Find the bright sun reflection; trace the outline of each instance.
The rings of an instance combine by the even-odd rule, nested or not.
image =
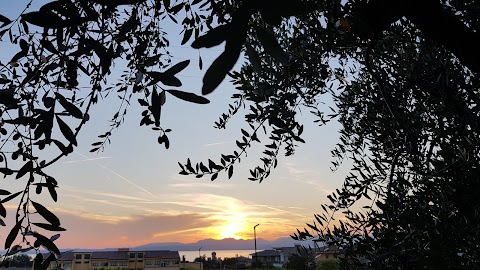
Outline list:
[[[236,221],[230,222],[226,221],[229,222],[222,226],[220,226],[218,236],[220,239],[229,238],[241,239],[242,237],[238,234],[242,233],[243,229],[244,229],[243,224],[245,222],[240,221]]]
[[[247,214],[240,209],[236,204],[229,204],[227,208],[228,210],[224,212],[224,215],[217,217],[221,223],[214,229],[218,239],[231,238],[237,239],[241,239],[246,234],[247,230],[246,228],[247,226],[246,220],[248,219]]]

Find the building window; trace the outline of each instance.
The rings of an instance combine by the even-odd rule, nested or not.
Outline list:
[[[82,259],[82,254],[75,254],[75,259],[79,260]]]
[[[153,265],[153,261],[145,261],[145,265],[148,266],[149,266]]]
[[[89,264],[89,261],[85,261],[82,263],[86,264]]]
[[[98,267],[99,265],[99,263],[97,262],[92,262],[92,267]]]
[[[143,258],[144,256],[143,255],[145,254],[141,253],[137,253],[137,258]]]
[[[144,261],[140,259],[137,259],[137,263],[138,262],[140,263]]]
[[[81,261],[77,261],[74,263],[79,264],[81,263]]]
[[[84,259],[90,259],[91,254],[84,254]]]
[[[99,266],[108,266],[108,262],[103,262],[99,264],[101,265]]]
[[[126,262],[121,261],[123,262],[118,262],[118,266],[127,266],[127,262],[125,261]]]
[[[110,262],[110,266],[117,266],[117,262]]]
[[[167,266],[167,263],[162,261],[154,261],[153,264],[156,266],[164,267]],[[149,265],[152,265],[152,263],[153,262],[145,262]]]
[[[130,253],[129,256],[129,258],[135,258],[135,256],[136,258],[135,253]]]

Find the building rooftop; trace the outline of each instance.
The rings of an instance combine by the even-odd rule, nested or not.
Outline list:
[[[129,252],[125,251],[95,251],[91,253],[91,259],[99,259],[118,260],[127,260],[129,257]]]
[[[266,250],[262,251],[255,253],[250,254],[250,255],[255,256],[261,257],[264,256],[275,256],[279,255],[279,251],[275,250]]]
[[[143,258],[154,258],[171,259],[175,259],[180,260],[180,256],[178,251],[163,250],[152,250],[144,251],[140,250],[130,251],[126,249],[120,249],[115,251],[103,251],[81,250],[74,250],[70,251],[62,252],[58,260],[66,261],[70,261],[74,260],[76,254],[91,254],[90,258],[93,260],[97,259],[114,260],[129,260],[129,253],[142,253],[144,254]]]
[[[317,253],[322,254],[338,254],[347,252],[345,250],[338,247],[334,245],[330,246],[320,247],[317,251]]]
[[[180,261],[180,257],[178,251],[162,250],[155,250],[151,251],[144,251],[144,257],[147,258],[157,258],[159,257],[167,259],[179,259]]]

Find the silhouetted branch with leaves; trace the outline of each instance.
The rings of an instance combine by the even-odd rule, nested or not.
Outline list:
[[[295,239],[315,238],[347,250],[341,265],[344,269],[359,269],[367,262],[371,269],[475,268],[479,263],[480,221],[475,191],[479,188],[479,128],[480,113],[478,101],[479,43],[479,4],[474,1],[419,1],[378,0],[324,1],[302,0],[289,2],[244,0],[234,1],[200,0],[171,2],[167,0],[78,1],[58,0],[45,4],[37,11],[29,11],[30,4],[13,20],[1,14],[0,39],[14,50],[6,63],[0,62],[0,173],[9,178],[26,179],[25,189],[15,192],[1,190],[0,216],[6,217],[5,203],[20,197],[14,225],[5,239],[6,256],[42,247],[52,252],[46,259],[39,252],[34,263],[35,269],[45,269],[60,253],[54,242],[58,235],[46,237],[36,229],[55,232],[64,230],[59,219],[34,198],[46,189],[53,200],[57,200],[58,182],[46,172],[46,168],[74,151],[82,127],[90,120],[92,107],[118,93],[120,103],[108,129],[92,145],[92,152],[102,151],[110,142],[113,131],[120,126],[135,95],[140,106],[144,108],[140,123],[158,133],[158,143],[170,148],[169,129],[161,126],[161,114],[167,95],[196,104],[210,103],[205,97],[179,90],[183,82],[176,76],[189,65],[189,60],[173,64],[167,52],[169,39],[161,24],[166,19],[183,26],[182,45],[192,40],[192,49],[209,48],[223,44],[224,50],[208,68],[203,79],[202,94],[210,94],[229,75],[238,91],[232,95],[234,102],[215,124],[219,128],[225,128],[228,121],[242,111],[251,130],[240,129],[241,137],[236,143],[239,150],[221,157],[219,162],[180,163],[181,174],[210,175],[213,181],[223,172],[232,178],[234,165],[245,158],[252,143],[268,139],[260,165],[251,170],[250,180],[262,182],[277,164],[278,154],[293,155],[298,143],[304,143],[301,112],[310,111],[321,126],[334,119],[341,124],[340,141],[332,151],[334,171],[347,159],[353,164],[342,187],[327,197],[331,203],[321,205],[325,213],[315,215],[315,222],[294,234]],[[124,64],[126,72],[114,79],[113,64]],[[231,71],[243,52],[248,58],[239,71]],[[45,148],[58,153],[53,159],[45,160],[41,154]],[[326,95],[331,101],[322,101]],[[355,211],[359,204],[365,207]]]

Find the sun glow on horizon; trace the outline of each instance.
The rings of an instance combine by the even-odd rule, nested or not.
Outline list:
[[[242,238],[241,233],[243,232],[244,228],[244,222],[242,221],[238,221],[236,222],[227,222],[226,224],[219,227],[218,236],[219,239],[232,238],[237,239],[237,240]]]
[[[246,212],[238,203],[233,201],[228,201],[225,206],[226,206],[224,211],[222,211],[222,215],[215,215],[214,219],[218,220],[218,225],[211,227],[211,230],[216,239],[220,239],[231,238],[239,240],[243,238],[249,229],[247,228],[249,215],[247,210]]]

